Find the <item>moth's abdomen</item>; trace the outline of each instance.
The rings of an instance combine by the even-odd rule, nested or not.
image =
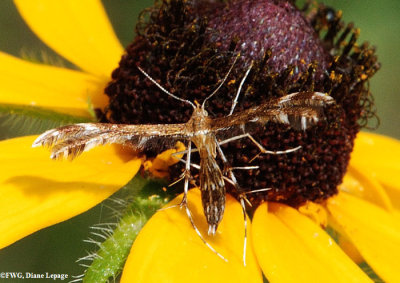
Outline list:
[[[208,234],[214,235],[220,222],[221,222],[224,213],[225,205],[225,195],[226,191],[222,173],[215,159],[212,155],[205,155],[201,157],[200,166],[200,185],[202,200],[203,207],[207,222],[209,227]],[[199,155],[202,155],[201,151]]]

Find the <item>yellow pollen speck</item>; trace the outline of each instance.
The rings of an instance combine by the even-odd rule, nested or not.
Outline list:
[[[228,84],[229,85],[235,84],[237,82],[235,81],[237,80],[233,79],[229,81]]]

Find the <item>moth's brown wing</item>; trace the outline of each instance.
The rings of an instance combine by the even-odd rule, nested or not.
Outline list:
[[[63,158],[67,158],[73,159],[83,152],[99,145],[112,144],[112,143],[121,144],[129,143],[129,145],[141,150],[146,149],[151,149],[160,147],[166,144],[174,144],[178,139],[182,140],[187,138],[185,132],[185,124],[146,125],[132,125],[116,124],[94,123],[82,123],[78,124],[65,126],[47,131],[38,137],[35,141],[32,146],[46,146],[51,148],[51,158],[56,159]]]
[[[211,129],[220,138],[225,138],[232,136],[249,132],[254,125],[265,124],[271,122],[288,125],[297,130],[305,130],[319,121],[324,118],[324,109],[327,105],[334,104],[333,98],[325,94],[317,92],[299,92],[284,96],[278,99],[274,99],[255,107],[250,108],[244,111],[225,117],[213,119],[211,122]]]
[[[225,199],[226,191],[222,172],[211,152],[204,145],[199,147],[200,163],[199,176],[200,182],[200,186],[203,208],[209,228],[208,234],[214,235],[217,228],[223,217],[225,206]]]

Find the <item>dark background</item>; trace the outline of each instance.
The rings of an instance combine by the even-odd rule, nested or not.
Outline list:
[[[377,46],[377,52],[382,68],[371,81],[371,90],[375,97],[381,124],[375,132],[400,139],[400,121],[399,117],[400,95],[400,0],[332,0],[323,2],[343,11],[343,17],[346,22],[354,22],[361,30],[361,41],[367,40],[373,45]],[[86,213],[68,221],[40,231],[0,251],[0,272],[6,271],[66,273],[70,276],[82,274],[83,268],[74,262],[80,257],[85,256],[87,251],[93,250],[95,246],[82,242],[90,236],[89,225],[103,221],[107,210],[104,205],[100,205]],[[63,60],[38,40],[25,24],[18,14],[11,0],[0,0],[0,50],[18,56],[26,56],[40,59],[44,57],[51,61]],[[152,4],[153,0],[102,0],[118,36],[125,47],[134,37],[134,28],[139,11]],[[64,65],[71,66],[65,61]]]

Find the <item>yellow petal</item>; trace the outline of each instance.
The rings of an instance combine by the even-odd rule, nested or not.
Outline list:
[[[365,282],[372,282],[355,263],[351,261],[328,234],[310,219],[292,208],[281,204],[269,203],[268,207],[265,202],[256,211],[253,220],[253,245],[260,265],[269,282]]]
[[[369,133],[359,133],[356,139],[354,150],[351,156],[350,164],[355,167],[364,172],[371,172],[372,177],[376,177],[386,190],[394,206],[400,209],[400,141],[387,137]]]
[[[62,0],[58,1],[50,0],[14,0],[15,3],[21,15],[33,31],[41,40],[58,53],[82,69],[92,74],[102,77],[110,77],[112,70],[116,68],[123,52],[123,49],[118,40],[114,32],[103,7],[100,0]]]
[[[6,104],[29,105],[37,106],[51,109],[60,112],[89,117],[88,107],[88,103],[92,103],[96,107],[101,107],[105,106],[107,99],[103,91],[106,81],[102,81],[94,76],[77,71],[68,70],[68,69],[31,63],[0,52],[0,103]]]
[[[389,211],[393,211],[393,207],[388,195],[378,181],[367,172],[369,170],[366,168],[362,168],[362,171],[350,164],[347,169],[346,175],[344,176],[342,184],[339,187],[340,190],[351,194],[358,197],[369,201],[384,208]]]
[[[114,146],[98,147],[84,154],[72,162],[66,161],[54,161],[49,158],[49,152],[43,148],[31,148],[31,146],[35,138],[31,136],[7,140],[0,143],[0,249],[38,230],[70,218],[87,210],[104,200],[128,182],[138,171],[141,161],[137,159],[126,161],[119,157]]]
[[[242,210],[239,203],[228,195],[224,217],[217,231],[216,237],[206,236],[207,226],[202,210],[200,193],[198,189],[189,191],[189,207],[194,216],[194,221],[209,244],[225,257],[229,262],[223,260],[214,253],[203,243],[195,232],[184,210],[177,207],[167,208],[156,213],[146,224],[136,239],[124,268],[121,282],[258,282],[262,282],[262,277],[257,265],[251,246],[247,247],[247,266],[245,267],[242,260],[244,231]],[[183,196],[179,196],[165,207],[179,204]],[[249,226],[248,232],[252,232]]]
[[[400,276],[398,260],[400,253],[400,223],[398,218],[380,207],[346,193],[341,193],[336,196],[329,199],[327,206],[331,215],[352,242],[367,262],[382,279],[388,282],[400,282]]]

